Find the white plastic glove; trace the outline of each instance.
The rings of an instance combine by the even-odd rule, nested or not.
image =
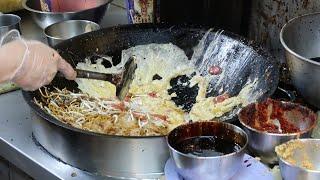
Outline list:
[[[61,57],[55,50],[40,42],[36,41],[27,41],[21,38],[18,31],[14,30],[6,34],[2,39],[0,43],[0,82],[9,81],[13,82],[25,90],[35,90],[41,87],[41,86],[49,84],[53,79],[58,70],[63,73],[67,79],[72,80],[76,79],[76,73],[71,66],[64,60]]]

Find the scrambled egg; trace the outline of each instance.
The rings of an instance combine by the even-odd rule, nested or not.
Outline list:
[[[131,106],[140,112],[152,114],[165,115],[168,128],[171,129],[189,120],[199,121],[200,120],[210,120],[222,116],[226,113],[232,111],[235,107],[247,104],[248,93],[255,84],[255,82],[250,83],[236,96],[228,98],[221,102],[215,102],[213,97],[205,98],[209,80],[205,77],[196,74],[190,81],[190,88],[197,83],[199,87],[198,94],[196,98],[196,102],[192,108],[189,114],[185,112],[180,108],[170,99],[176,95],[176,93],[169,95],[167,90],[171,88],[170,80],[180,75],[189,75],[196,72],[195,68],[188,59],[183,50],[170,43],[168,44],[157,44],[141,45],[127,49],[122,51],[122,64],[115,69],[103,67],[100,60],[96,64],[92,64],[88,61],[77,65],[78,69],[92,70],[100,72],[114,72],[120,68],[130,57],[135,57],[137,68],[134,75],[133,80],[129,88],[129,92],[132,96],[131,102]],[[82,91],[92,96],[111,98],[116,96],[116,89],[114,85],[108,82],[104,81],[81,79],[77,79],[76,81]],[[157,77],[155,80],[155,74]]]
[[[96,97],[109,98],[111,99],[116,97],[116,86],[113,84],[107,81],[97,80],[85,79],[81,78],[77,78],[76,81],[78,85],[78,87],[81,91],[90,95],[91,96]],[[87,60],[83,63],[78,63],[76,68],[79,69],[92,71],[104,73],[107,73],[118,72],[113,69],[111,68],[105,68],[102,64],[102,59],[99,59],[96,64],[91,64],[90,60],[86,59]]]
[[[161,97],[165,97],[168,96],[167,89],[171,88],[170,87],[170,80],[178,75],[189,74],[193,72],[194,68],[188,64],[188,59],[183,50],[174,45],[170,43],[168,44],[158,44],[140,45],[123,51],[122,56],[122,61],[127,61],[130,57],[134,56],[136,60],[137,64],[137,68],[135,72],[135,76],[130,87],[130,93],[135,94],[145,94],[153,91],[161,94]],[[157,75],[162,78],[158,80],[153,80],[154,75]]]
[[[249,103],[247,99],[248,95],[256,83],[257,81],[256,79],[254,82],[250,83],[243,88],[240,92],[238,96],[236,96],[228,98],[221,102],[216,102],[215,99],[217,97],[212,97],[204,98],[199,101],[195,104],[191,110],[190,114],[190,118],[195,121],[204,120],[211,120],[222,116],[226,113],[231,111],[237,106],[244,106],[248,104],[250,104]]]

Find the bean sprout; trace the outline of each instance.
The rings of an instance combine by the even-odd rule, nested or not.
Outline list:
[[[153,135],[164,135],[168,133],[168,129],[165,122],[159,122],[159,118],[153,115],[139,107],[140,103],[128,101],[124,103],[116,99],[107,99],[92,97],[84,93],[78,93],[72,92],[66,89],[60,89],[56,87],[50,90],[46,87],[39,89],[41,100],[34,98],[34,102],[42,109],[46,112],[62,122],[78,128],[99,133],[118,135],[144,136]],[[135,96],[135,98],[146,96],[144,95]]]

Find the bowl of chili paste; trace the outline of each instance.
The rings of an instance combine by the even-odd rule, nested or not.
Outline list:
[[[257,156],[260,156],[262,161],[269,164],[273,164],[277,162],[277,157],[274,149],[276,146],[293,139],[300,138],[307,138],[311,137],[312,132],[316,125],[317,114],[308,108],[296,103],[268,99],[262,102],[253,103],[243,108],[238,114],[238,118],[249,138],[249,142],[248,149]]]

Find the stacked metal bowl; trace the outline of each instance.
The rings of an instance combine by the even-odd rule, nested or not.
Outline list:
[[[23,7],[30,12],[33,18],[37,25],[43,29],[52,24],[63,21],[68,20],[87,20],[99,23],[105,14],[106,11],[109,5],[109,3],[113,0],[96,0],[96,5],[97,6],[86,9],[81,9],[74,11],[56,12],[46,11],[42,10],[41,5],[42,1],[36,0],[23,0]],[[70,3],[74,3],[75,5],[79,3],[79,1],[69,1]]]

